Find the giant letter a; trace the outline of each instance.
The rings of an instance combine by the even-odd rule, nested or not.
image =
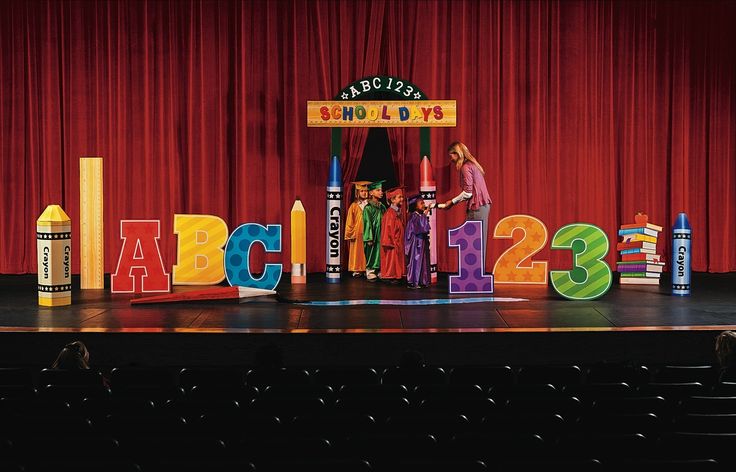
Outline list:
[[[165,272],[157,240],[160,236],[160,220],[121,220],[121,236],[123,243],[115,273],[111,277],[111,292],[116,293],[169,292],[169,274]]]

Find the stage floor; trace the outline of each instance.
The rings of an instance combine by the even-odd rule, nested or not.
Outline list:
[[[489,301],[470,303],[457,303],[482,296],[448,294],[446,274],[440,274],[439,283],[428,288],[416,290],[360,279],[347,278],[338,284],[327,284],[323,274],[309,274],[307,285],[291,285],[286,273],[277,290],[283,301],[270,297],[241,301],[225,301],[131,305],[129,294],[112,294],[107,290],[74,290],[72,306],[47,308],[37,306],[36,277],[32,275],[0,275],[0,332],[54,331],[59,332],[215,332],[312,333],[398,332],[428,333],[451,332],[658,330],[736,329],[736,273],[721,274],[693,273],[693,293],[687,297],[671,296],[667,283],[669,274],[664,274],[660,286],[621,286],[616,281],[605,296],[595,301],[570,301],[559,296],[551,287],[496,285],[494,294],[484,297],[525,299],[525,301]],[[355,302],[359,300],[382,301],[385,305],[361,304],[346,306],[311,306],[299,302],[334,301],[339,300]],[[436,304],[411,305],[393,304],[392,300],[402,303],[424,303],[435,299]],[[198,289],[202,287],[176,286],[174,292]],[[76,277],[73,286],[80,286]]]
[[[48,366],[65,342],[82,339],[91,349],[96,366],[137,365],[185,366],[202,365],[250,365],[261,345],[276,344],[284,350],[287,365],[392,365],[406,348],[424,352],[428,362],[438,365],[565,363],[595,362],[714,363],[714,338],[723,329],[736,329],[736,273],[722,274],[693,274],[693,294],[688,297],[671,297],[664,274],[661,286],[620,286],[616,281],[606,296],[594,301],[569,301],[558,296],[551,287],[497,285],[493,297],[520,298],[526,301],[489,301],[465,304],[469,295],[448,295],[446,274],[441,274],[439,284],[418,290],[349,278],[338,284],[326,284],[323,274],[310,274],[308,284],[292,286],[286,277],[277,289],[283,302],[272,296],[243,302],[227,301],[149,305],[130,305],[130,295],[110,294],[108,290],[74,290],[72,306],[52,308],[38,307],[35,275],[0,276],[0,365],[11,366],[21,364]],[[398,300],[398,304],[325,307],[304,305],[298,301]],[[436,300],[436,305],[410,305],[430,300]],[[176,293],[199,287],[175,287]],[[76,276],[72,286],[80,286]]]

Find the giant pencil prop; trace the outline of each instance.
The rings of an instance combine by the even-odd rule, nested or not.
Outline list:
[[[428,208],[432,209],[436,203],[436,183],[433,176],[433,172],[431,162],[427,156],[423,156],[420,163],[420,189],[421,197],[425,202]],[[431,283],[437,283],[437,250],[436,227],[436,215],[434,211],[430,211],[429,217],[430,223],[430,237],[429,241],[430,251],[430,279]]]
[[[297,198],[293,205],[290,216],[291,226],[291,284],[302,284],[306,283],[306,214],[302,202]]]
[[[256,288],[237,286],[229,287],[215,287],[207,289],[190,291],[178,293],[158,295],[131,299],[130,304],[148,304],[159,303],[180,302],[239,299],[277,294],[274,290],[269,290]]]

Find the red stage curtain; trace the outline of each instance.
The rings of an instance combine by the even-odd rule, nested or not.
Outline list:
[[[114,271],[120,246],[120,219],[162,219],[161,249],[168,269],[176,262],[173,213],[204,213],[222,216],[232,230],[241,223],[283,224],[283,254],[255,254],[254,263],[289,261],[289,212],[296,197],[303,199],[308,219],[308,271],[324,270],[324,190],[330,146],[330,130],[306,127],[306,101],[331,99],[344,85],[368,75],[396,75],[417,84],[430,98],[458,100],[458,127],[431,130],[431,145],[440,200],[458,194],[456,173],[449,167],[445,149],[453,139],[464,141],[483,164],[492,198],[491,227],[506,214],[525,213],[541,218],[552,234],[566,223],[585,222],[601,226],[615,244],[618,225],[631,222],[637,210],[647,211],[651,221],[666,228],[658,248],[669,259],[669,229],[677,212],[686,211],[693,227],[693,270],[719,272],[736,270],[736,37],[736,3],[727,1],[670,2],[548,1],[531,2],[445,1],[354,2],[306,0],[238,2],[3,2],[0,6],[0,176],[3,188],[0,228],[0,273],[36,272],[35,220],[47,204],[60,203],[74,221],[74,233],[79,235],[78,157],[105,157],[106,272]],[[409,190],[418,188],[419,131],[410,129],[389,132],[397,173]],[[354,178],[365,141],[366,130],[343,131],[343,167],[346,183]],[[458,207],[438,217],[439,269],[455,270],[455,250],[446,248],[446,230],[464,220]],[[551,270],[569,266],[570,255],[545,249],[535,258],[551,260]],[[510,242],[489,240],[488,270]],[[613,249],[606,260],[613,265],[617,255]]]

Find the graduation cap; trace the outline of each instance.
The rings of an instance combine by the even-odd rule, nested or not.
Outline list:
[[[351,183],[354,185],[354,186],[356,190],[368,190],[368,185],[372,183],[369,181],[355,181]]]
[[[407,196],[407,201],[409,208],[410,211],[414,211],[415,208],[417,203],[421,199],[421,194],[417,193],[419,194],[414,194],[408,197]]]
[[[367,187],[369,191],[377,189],[382,189],[382,185],[385,181],[385,178],[384,180],[380,180],[369,183]]]
[[[407,197],[407,200],[408,204],[416,204],[419,199],[421,199],[421,194],[417,193],[418,194],[414,194]]]
[[[404,186],[397,186],[386,191],[386,200],[390,202],[395,196],[400,195],[403,193]]]

